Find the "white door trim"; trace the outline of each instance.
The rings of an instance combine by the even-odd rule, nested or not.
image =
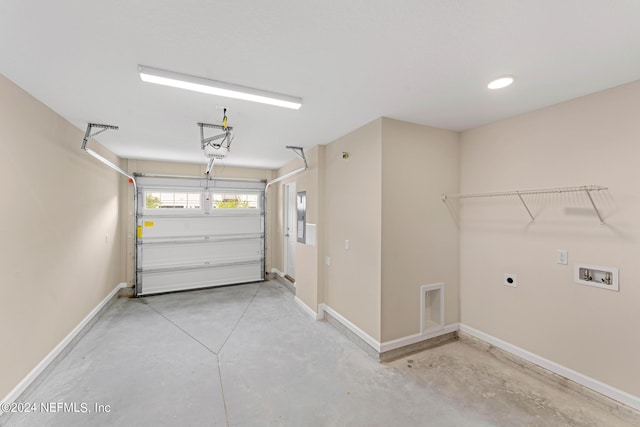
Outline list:
[[[296,182],[292,182],[284,185],[284,194],[283,237],[283,254],[284,260],[283,264],[284,274],[295,278],[295,253],[294,249],[295,245],[296,232],[295,228],[296,224]]]

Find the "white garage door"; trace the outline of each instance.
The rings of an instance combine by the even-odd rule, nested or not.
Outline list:
[[[137,249],[137,295],[149,294],[259,281],[264,280],[264,235],[264,182],[246,181],[230,181],[199,179],[143,177],[137,177],[138,188]]]

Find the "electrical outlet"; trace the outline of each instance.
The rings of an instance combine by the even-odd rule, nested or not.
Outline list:
[[[506,286],[513,287],[517,287],[517,276],[512,274],[505,273],[504,276],[504,285]]]
[[[567,265],[568,263],[568,252],[565,250],[557,250],[556,253],[556,263],[559,264]]]

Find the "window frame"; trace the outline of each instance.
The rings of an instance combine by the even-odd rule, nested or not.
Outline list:
[[[147,214],[154,214],[167,215],[179,213],[183,214],[186,213],[201,213],[204,211],[203,204],[204,199],[202,191],[198,189],[176,188],[145,188],[142,192],[142,199],[141,203],[143,211]],[[147,196],[154,193],[174,193],[174,204],[175,202],[175,194],[180,193],[187,194],[187,206],[190,204],[189,195],[198,194],[199,203],[199,207],[170,207],[161,208],[163,207],[151,208],[147,207]]]
[[[263,200],[262,193],[257,191],[242,191],[242,192],[235,190],[226,191],[219,189],[221,190],[210,190],[208,193],[208,204],[207,208],[214,212],[229,211],[261,211],[262,209]],[[217,195],[231,195],[236,196],[236,201],[238,196],[253,196],[256,198],[254,207],[249,206],[247,207],[216,207],[214,197]],[[252,202],[248,201],[246,202],[250,203]]]

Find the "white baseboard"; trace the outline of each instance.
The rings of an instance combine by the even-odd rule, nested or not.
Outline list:
[[[53,361],[59,354],[63,352],[65,348],[100,311],[117,293],[119,290],[128,286],[126,283],[120,283],[64,338],[61,342],[24,377],[22,381],[15,386],[2,401],[4,403],[13,403],[27,388]],[[0,416],[4,413],[0,408]]]
[[[301,300],[296,296],[295,295],[294,299],[297,304],[308,314],[313,318],[317,320],[317,316],[319,315],[315,312]]]
[[[380,345],[381,350],[379,351],[382,353],[410,345],[447,334],[455,332],[459,330],[459,323],[453,323],[436,330],[427,330],[423,333],[419,333],[393,340],[382,342]]]
[[[447,325],[440,329],[436,330],[428,330],[421,334],[419,333],[393,340],[380,343],[361,329],[326,304],[319,304],[318,317],[319,320],[324,317],[323,313],[326,312],[336,319],[344,326],[364,341],[375,350],[379,353],[382,353],[393,350],[450,333],[455,332],[459,329],[459,324],[455,323]]]
[[[581,385],[637,410],[640,410],[640,397],[635,396],[618,389],[566,367],[537,355],[478,330],[460,323],[460,331],[466,333],[527,361],[546,369],[554,373],[569,379]]]
[[[326,312],[379,353],[383,353],[459,330],[527,361],[568,379],[636,410],[640,410],[640,397],[635,396],[561,365],[485,333],[463,324],[455,323],[445,326],[438,330],[427,330],[424,334],[420,333],[381,343],[376,340],[332,308],[322,302],[318,307],[317,319],[321,320]],[[314,312],[300,301],[299,302],[310,314]]]
[[[319,308],[323,313],[326,312],[340,322],[344,326],[369,345],[373,348],[378,352],[380,352],[381,347],[380,343],[357,326],[327,305],[325,304],[320,304]]]
[[[277,269],[278,268],[272,268],[271,271],[271,273],[277,274],[279,277],[284,278],[285,274]]]

